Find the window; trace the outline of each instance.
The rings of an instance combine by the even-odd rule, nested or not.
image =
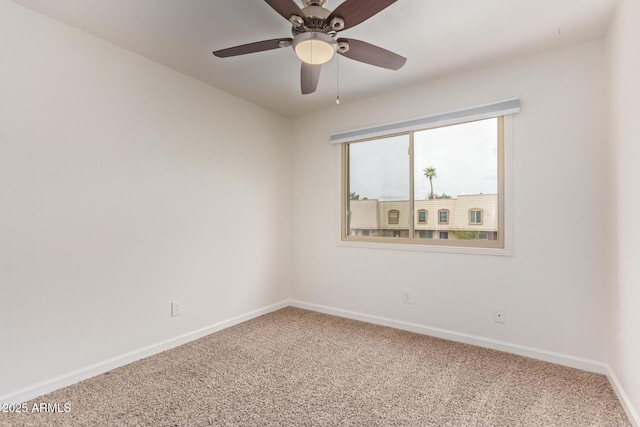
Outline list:
[[[388,213],[388,223],[394,225],[399,223],[399,211],[397,210],[390,210]]]
[[[503,115],[489,116],[479,118],[475,116],[467,121],[448,122],[431,127],[416,128],[412,125],[398,129],[396,124],[379,126],[368,134],[363,131],[354,131],[332,136],[332,142],[342,144],[342,198],[341,241],[460,247],[505,249],[504,178],[504,133],[505,119]],[[519,111],[519,101],[515,100],[517,105],[507,113]],[[438,215],[430,220],[428,214],[430,210]]]
[[[503,244],[500,216],[500,199],[503,141],[503,119],[499,117],[395,135],[385,136],[344,144],[344,163],[343,201],[346,207],[343,239],[371,241],[404,241],[408,243],[464,246],[499,247]],[[437,222],[426,231],[429,210],[437,211]],[[498,238],[492,239],[494,232]]]
[[[471,209],[469,212],[469,224],[474,224],[481,225],[482,223],[482,210],[480,209]]]
[[[449,222],[449,210],[445,209],[443,209],[438,211],[439,217],[439,224],[448,224]]]

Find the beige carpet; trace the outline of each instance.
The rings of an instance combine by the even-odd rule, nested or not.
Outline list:
[[[589,426],[630,426],[629,422],[606,377],[513,355],[294,308],[286,308],[41,397],[27,404],[40,403],[68,403],[70,412],[54,414],[30,413],[21,415],[0,414],[0,425],[23,426],[209,426]]]

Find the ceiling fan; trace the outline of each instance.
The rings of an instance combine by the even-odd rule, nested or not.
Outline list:
[[[336,52],[341,55],[357,61],[392,70],[398,70],[405,64],[406,58],[382,48],[359,40],[348,38],[337,38],[338,32],[351,28],[370,18],[398,0],[345,0],[333,12],[325,8],[326,0],[301,0],[304,5],[302,9],[292,0],[265,0],[273,9],[292,24],[292,38],[280,38],[251,43],[215,51],[213,54],[217,57],[223,58],[282,48],[291,46],[302,63],[301,72],[301,94],[309,94],[316,91],[322,66],[332,58]]]

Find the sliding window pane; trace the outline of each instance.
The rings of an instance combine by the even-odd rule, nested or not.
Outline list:
[[[439,239],[470,240],[487,240],[487,236],[491,236],[495,239],[499,229],[498,219],[499,159],[499,118],[483,120],[419,131],[414,133],[414,198],[416,211],[424,210],[439,213],[437,221],[416,224],[415,234],[420,236],[422,231],[432,231]]]
[[[409,135],[401,135],[360,142],[349,143],[348,150],[347,235],[361,237],[408,238],[410,217],[409,204]]]

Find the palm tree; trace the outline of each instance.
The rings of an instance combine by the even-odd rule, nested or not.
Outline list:
[[[437,177],[436,172],[436,168],[432,167],[428,167],[423,170],[425,176],[429,179],[430,186],[430,190],[429,199],[433,199],[434,197],[433,187],[432,178]]]

